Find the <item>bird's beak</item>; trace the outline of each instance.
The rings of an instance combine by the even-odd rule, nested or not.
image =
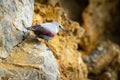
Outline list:
[[[61,28],[61,30],[65,32],[66,33],[68,32],[66,30]]]
[[[68,31],[64,30],[66,29],[61,28],[62,32],[63,31],[68,35],[69,35]]]

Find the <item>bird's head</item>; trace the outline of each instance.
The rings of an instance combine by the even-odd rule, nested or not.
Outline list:
[[[64,32],[69,35],[68,31],[66,31],[60,24],[58,27],[58,30],[62,30]]]
[[[66,31],[60,24],[58,27],[58,30],[62,30],[62,31],[66,32]]]
[[[67,32],[60,24],[56,22],[52,22],[53,24],[57,26],[57,30],[59,31],[60,30],[64,31],[66,34]]]

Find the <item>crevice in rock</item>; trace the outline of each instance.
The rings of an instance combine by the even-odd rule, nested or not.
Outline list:
[[[82,15],[83,17],[83,13],[86,8],[89,4],[89,0],[76,0],[77,4],[80,5],[81,9],[80,14],[78,17],[79,18],[75,20],[79,22],[81,26],[85,23],[84,22]],[[79,11],[79,10],[78,9],[78,11]]]
[[[80,51],[84,51],[84,48],[80,45],[82,44],[77,44],[77,50]]]
[[[89,2],[89,0],[60,0],[58,1],[61,7],[63,7],[63,8],[65,12],[66,13],[67,13],[69,19],[75,21],[79,22],[81,26],[84,22],[83,19],[83,13],[87,6],[88,6]]]
[[[120,80],[120,70],[117,75],[118,77],[118,79],[116,80]]]

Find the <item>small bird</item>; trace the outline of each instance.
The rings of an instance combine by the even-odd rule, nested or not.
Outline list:
[[[46,40],[47,41],[55,36],[59,31],[60,30],[61,30],[67,33],[66,31],[59,23],[55,22],[47,22],[45,23],[33,26],[27,28],[27,30],[33,31],[35,33],[36,37],[38,37]]]

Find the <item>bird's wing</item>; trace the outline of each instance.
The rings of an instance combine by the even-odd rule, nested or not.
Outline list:
[[[33,29],[43,35],[49,36],[53,37],[55,35],[47,29],[45,28],[41,25],[36,25],[38,26],[34,26]]]

